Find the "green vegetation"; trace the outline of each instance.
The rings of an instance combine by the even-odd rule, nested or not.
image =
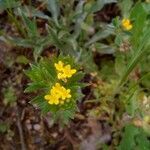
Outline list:
[[[2,103],[0,103],[0,109],[3,108],[0,112],[4,117],[0,118],[0,131],[5,142],[9,139],[8,136],[13,137],[16,131],[14,124],[19,128],[19,133],[22,149],[29,149],[29,142],[24,139],[23,132],[27,132],[24,121],[27,117],[22,118],[22,113],[26,114],[26,109],[30,112],[35,110],[39,113],[32,115],[40,118],[43,131],[46,130],[46,126],[43,122],[48,119],[51,122],[49,128],[55,129],[56,124],[58,131],[63,129],[64,138],[69,139],[72,146],[65,149],[80,149],[92,146],[93,149],[144,150],[150,150],[150,144],[150,64],[150,3],[148,0],[144,1],[139,0],[135,2],[128,0],[47,0],[37,0],[35,3],[30,0],[0,0],[0,38],[0,50],[1,54],[0,59],[1,67],[0,76],[0,93],[2,93]],[[55,143],[50,136],[46,138],[41,139],[53,149],[63,148],[55,140]],[[91,128],[91,136],[88,132],[75,135],[78,140],[74,142],[71,135],[77,132],[76,124],[81,126],[81,129]],[[10,111],[16,111],[16,117],[14,122],[10,122],[11,115]],[[109,135],[109,139],[105,139],[105,135]],[[92,123],[88,120],[94,119]],[[3,150],[6,147],[0,146]],[[31,131],[32,126],[28,126]],[[72,129],[69,133],[68,129]]]

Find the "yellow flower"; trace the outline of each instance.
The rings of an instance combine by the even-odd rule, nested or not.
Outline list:
[[[133,26],[132,25],[129,19],[125,19],[125,17],[122,21],[122,25],[125,30],[131,30]]]
[[[75,73],[76,73],[76,69],[71,69],[71,66],[70,65],[66,65],[64,68],[63,72],[65,76],[69,78]]]
[[[49,104],[53,104],[57,105],[60,104],[64,104],[65,101],[68,101],[69,98],[71,98],[71,93],[70,95],[71,90],[70,89],[66,89],[58,83],[56,83],[52,88],[49,93],[50,94],[45,95],[45,97],[44,97],[48,102]]]
[[[64,87],[62,90],[63,90],[62,96],[62,100],[65,100],[67,98],[71,98],[70,91],[70,89],[67,89],[67,91]]]
[[[58,61],[60,62],[54,64],[57,71],[62,71],[63,69],[64,63],[62,61]]]
[[[58,105],[59,103],[59,97],[55,95],[45,95],[45,97],[44,97],[48,102],[50,104],[54,104]]]
[[[71,69],[71,66],[69,65],[64,66],[64,63],[61,61],[57,62],[59,63],[55,63],[55,67],[58,72],[58,76],[57,74],[58,79],[64,79],[72,77],[72,75],[76,73],[76,69]]]

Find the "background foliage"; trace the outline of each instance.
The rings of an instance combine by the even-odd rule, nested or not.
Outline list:
[[[4,145],[8,145],[9,150],[12,145],[16,148],[28,149],[37,148],[34,143],[30,144],[31,140],[26,139],[34,139],[34,136],[29,133],[37,129],[37,123],[39,128],[37,133],[44,142],[39,142],[41,147],[54,149],[58,149],[66,145],[70,145],[65,149],[87,149],[87,147],[92,149],[124,149],[131,150],[135,148],[141,150],[150,150],[149,140],[150,118],[150,72],[149,68],[150,64],[150,37],[150,5],[149,1],[111,0],[44,0],[46,1],[39,0],[35,1],[27,0],[0,0],[0,92],[1,96],[0,109],[0,128],[2,143],[1,149],[7,149]],[[53,69],[52,60],[60,57],[61,54],[62,60],[69,56],[70,61],[74,62],[74,66],[78,65],[78,69],[84,73],[84,78],[81,73],[72,79],[76,81],[69,81],[74,85],[78,80],[74,94],[77,104],[72,107],[68,110],[68,106],[66,106],[66,111],[61,111],[56,115],[56,119],[60,119],[60,123],[69,123],[63,130],[55,124],[50,116],[49,111],[56,112],[56,107],[54,110],[43,99],[45,93],[56,79],[56,73]],[[134,27],[129,31],[124,30],[121,22],[123,18],[128,18]],[[19,138],[20,144],[10,142],[13,137],[17,137],[16,126],[19,130]],[[56,130],[57,135],[55,140],[51,136],[53,134],[51,130]],[[35,102],[39,107],[37,107],[29,102],[33,97],[37,97],[31,102]],[[31,80],[27,79],[24,73],[26,69],[30,69],[25,73]],[[45,116],[41,117],[41,111],[45,113]],[[32,94],[24,93],[25,87],[27,92]],[[84,97],[79,97],[84,93]],[[40,136],[42,132],[45,136]],[[14,117],[13,121],[9,120]],[[68,118],[72,119],[68,122]],[[81,85],[86,84],[86,87]],[[66,118],[63,121],[62,117]],[[47,131],[48,135],[44,132]],[[34,120],[33,118],[39,118]]]

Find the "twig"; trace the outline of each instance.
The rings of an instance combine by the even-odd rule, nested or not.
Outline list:
[[[19,111],[18,110],[18,105],[17,107],[17,124],[20,138],[21,144],[21,148],[22,150],[26,150],[26,148],[23,134],[22,125],[20,119]]]
[[[47,0],[45,2],[41,2],[43,3],[39,5],[36,9],[37,10],[38,10],[45,5],[46,5],[47,1]]]
[[[67,127],[63,130],[65,131],[65,135],[64,135],[67,139],[73,146],[77,145],[77,141],[76,143],[75,138],[74,140],[70,134],[69,129]]]

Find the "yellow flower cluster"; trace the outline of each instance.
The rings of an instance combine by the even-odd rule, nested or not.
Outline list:
[[[71,93],[70,95],[71,90],[69,89],[65,89],[65,87],[60,85],[60,83],[56,83],[52,88],[48,94],[44,96],[46,97],[44,97],[48,102],[49,104],[53,104],[57,105],[60,104],[64,104],[65,101],[69,102],[69,98],[71,98]],[[65,64],[61,61],[58,61],[60,62],[54,64],[56,69],[58,73],[57,75],[58,79],[66,80],[68,78],[72,77],[72,75],[76,73],[76,69],[71,69],[71,66],[69,65],[63,65]]]
[[[52,88],[49,93],[50,94],[45,95],[45,97],[44,97],[48,102],[49,104],[53,104],[57,105],[60,104],[64,104],[65,101],[69,101],[69,97],[70,99],[71,97],[70,91],[71,93],[70,89],[66,89],[58,83],[56,83]]]
[[[125,30],[131,30],[133,26],[132,25],[130,20],[129,19],[125,19],[125,17],[122,21],[122,25]]]
[[[71,66],[69,65],[63,65],[65,64],[61,61],[57,62],[59,63],[55,63],[55,67],[58,72],[58,76],[57,74],[58,79],[63,79],[61,80],[66,79],[72,77],[72,75],[76,73],[76,69],[71,69]]]

